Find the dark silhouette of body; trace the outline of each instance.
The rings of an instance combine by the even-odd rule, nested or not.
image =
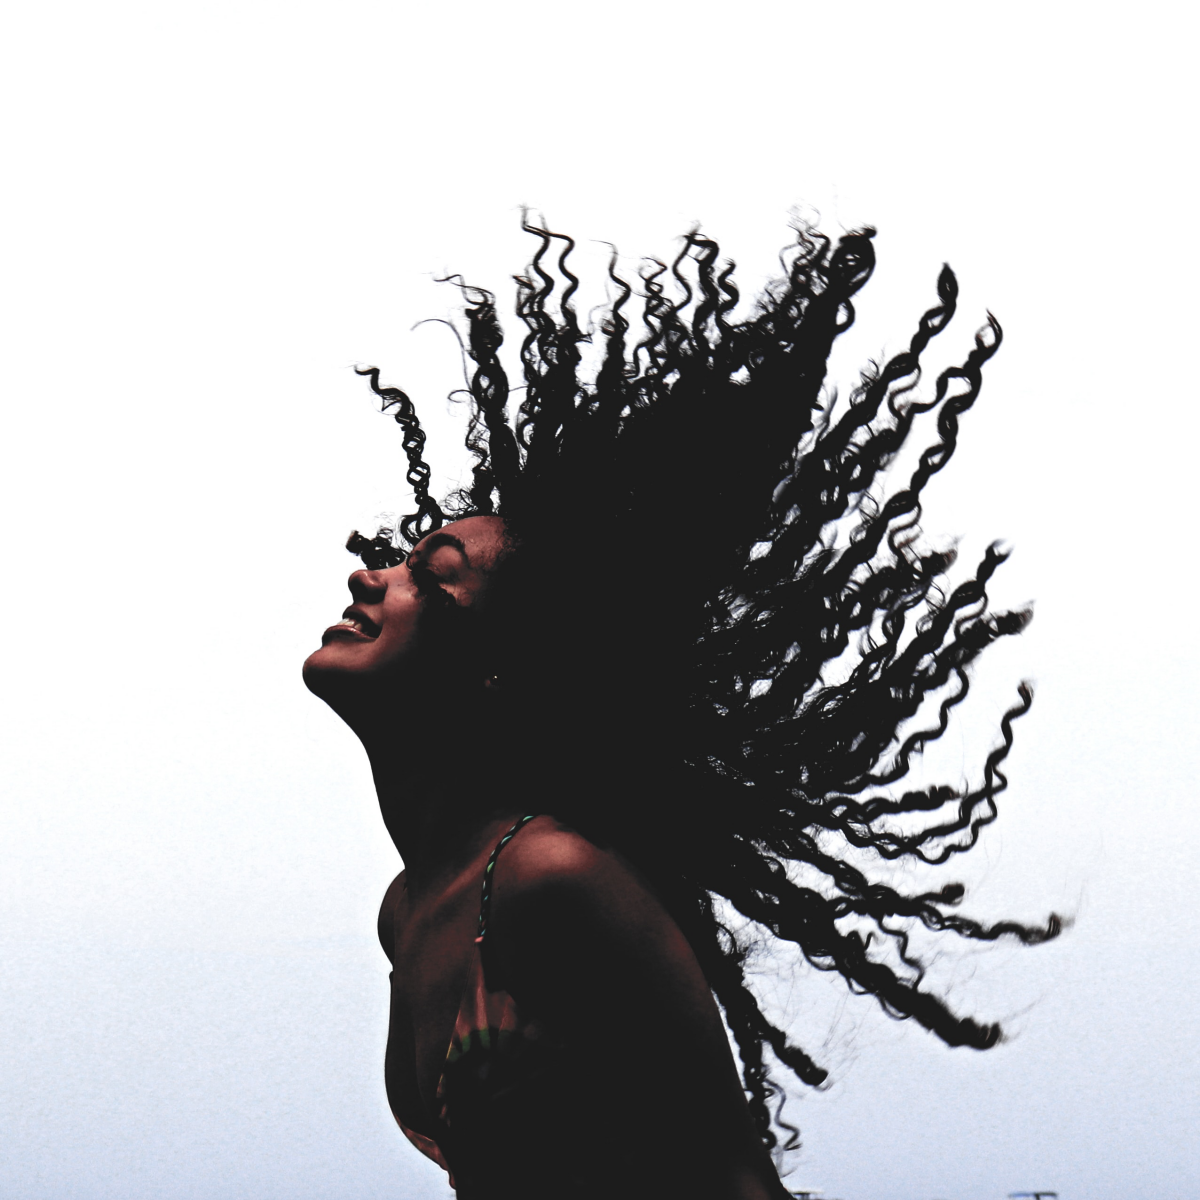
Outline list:
[[[1013,719],[1029,707],[1026,685],[975,788],[896,789],[968,691],[967,666],[994,638],[1020,631],[1028,614],[988,612],[985,584],[1002,557],[996,550],[957,588],[945,582],[952,555],[917,545],[921,487],[946,462],[1001,332],[991,317],[963,366],[942,373],[931,399],[917,399],[921,352],[953,315],[956,286],[948,270],[906,353],[867,373],[841,408],[825,388],[825,359],[873,265],[869,230],[832,244],[807,229],[750,318],[729,320],[738,295],[714,243],[693,233],[670,270],[680,298],[668,299],[656,261],[640,272],[643,335],[629,348],[631,288],[610,268],[619,294],[596,330],[581,330],[571,304],[570,239],[530,227],[542,245],[518,291],[525,392],[513,424],[492,296],[466,286],[474,481],[440,505],[429,496],[422,434],[410,398],[364,371],[402,427],[418,509],[398,529],[350,539],[367,566],[350,577],[353,604],[305,665],[306,683],[355,729],[371,760],[383,818],[406,866],[383,899],[378,932],[394,968],[386,1079],[392,1110],[412,1140],[450,1169],[462,1197],[779,1197],[764,1047],[810,1085],[826,1073],[765,1017],[745,983],[746,921],[955,1045],[992,1046],[1001,1031],[956,1014],[922,986],[923,967],[908,937],[915,926],[980,939],[1046,940],[1061,925],[982,924],[956,912],[961,885],[910,896],[866,875],[838,846],[939,863],[970,846],[994,815]],[[885,495],[881,475],[924,412],[937,429],[907,485]],[[584,376],[579,346],[595,337],[604,343],[597,373]],[[542,263],[556,237],[566,245],[555,273]],[[829,665],[850,652],[842,683],[826,682]],[[916,720],[925,700],[937,701],[933,722]],[[720,1009],[743,1061],[735,1068]]]

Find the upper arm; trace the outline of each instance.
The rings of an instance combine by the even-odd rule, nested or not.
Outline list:
[[[649,889],[616,857],[565,831],[548,830],[526,840],[519,853],[497,867],[493,924],[495,952],[506,977],[539,1003],[554,1006],[566,1003],[575,1011],[594,1009],[620,999],[631,1003],[644,1021],[667,1009],[690,1025],[719,1023],[707,983],[684,934]]]
[[[590,1007],[624,998],[649,1015],[658,1008],[697,1009],[694,1017],[713,1008],[708,986],[687,940],[657,899],[622,862],[571,834],[556,846],[544,835],[542,842],[551,842],[533,862],[516,860],[496,885],[497,911],[494,921],[499,956],[529,990],[547,1003],[569,1001],[572,1008]],[[524,850],[537,850],[531,838]],[[577,988],[586,982],[586,993]]]
[[[734,1157],[778,1184],[753,1125],[717,1006],[698,961],[682,931],[651,891],[620,860],[574,835],[549,830],[527,840],[508,863],[498,862],[491,929],[492,951],[506,987],[520,1008],[568,1030],[586,1030],[597,1087],[611,1086],[614,1104],[694,1142],[703,1154],[714,1138]]]

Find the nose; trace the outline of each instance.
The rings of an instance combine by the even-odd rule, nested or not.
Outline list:
[[[348,580],[348,586],[354,602],[369,603],[376,603],[383,599],[387,589],[387,583],[380,572],[361,569],[351,574]]]

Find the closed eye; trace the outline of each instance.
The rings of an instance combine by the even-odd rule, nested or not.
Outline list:
[[[419,593],[425,596],[437,596],[451,603],[455,602],[453,596],[443,588],[443,582],[424,560],[410,557],[406,563],[414,583]]]

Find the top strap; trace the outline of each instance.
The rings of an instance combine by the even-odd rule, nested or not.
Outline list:
[[[481,901],[475,944],[479,945],[483,943],[487,930],[490,913],[493,873],[496,862],[501,851],[520,829],[539,814],[531,813],[523,816],[504,834],[493,850],[486,865],[482,884]]]

